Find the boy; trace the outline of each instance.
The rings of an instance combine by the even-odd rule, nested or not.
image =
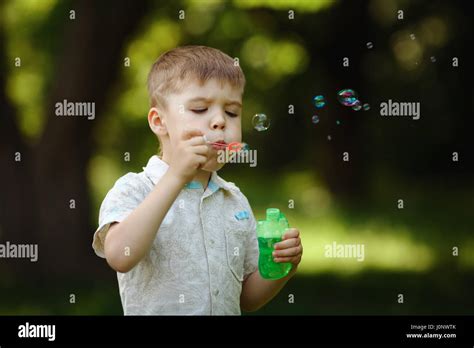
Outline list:
[[[293,266],[287,277],[277,280],[266,280],[261,277],[258,270],[258,243],[256,237],[256,222],[246,198],[235,185],[220,178],[216,173],[224,164],[217,161],[217,153],[228,144],[241,141],[241,107],[245,78],[239,66],[235,66],[233,59],[219,50],[202,46],[187,46],[174,49],[160,56],[149,73],[148,84],[151,106],[148,116],[149,126],[161,142],[162,156],[152,156],[143,172],[129,173],[119,179],[108,193],[101,205],[98,228],[94,235],[93,247],[97,255],[105,257],[109,265],[117,272],[120,294],[125,315],[153,315],[157,314],[176,315],[239,315],[242,311],[255,311],[273,298],[294,274],[301,259],[302,247],[298,229],[288,230],[282,241],[275,246],[274,258],[276,262],[291,262]]]

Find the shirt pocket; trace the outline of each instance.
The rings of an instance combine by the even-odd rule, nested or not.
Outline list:
[[[240,226],[240,228],[227,228],[225,232],[227,261],[229,267],[236,279],[241,282],[243,281],[244,269],[244,264],[246,248],[246,243],[247,231]]]

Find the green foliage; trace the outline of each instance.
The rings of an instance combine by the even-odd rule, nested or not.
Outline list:
[[[140,172],[149,157],[157,152],[159,143],[147,125],[148,102],[146,80],[149,69],[159,55],[179,45],[202,44],[218,48],[239,60],[247,78],[242,123],[244,141],[259,152],[257,168],[249,168],[244,165],[228,165],[222,171],[222,177],[236,183],[248,197],[256,216],[262,218],[266,207],[282,208],[292,225],[301,230],[305,253],[294,287],[307,300],[297,299],[295,307],[286,307],[285,298],[292,288],[284,290],[268,313],[290,308],[297,314],[307,313],[307,302],[325,306],[309,293],[315,284],[319,287],[314,293],[340,287],[340,295],[355,290],[366,295],[365,280],[389,297],[388,286],[395,288],[399,279],[407,280],[411,289],[417,289],[416,277],[426,279],[426,292],[437,286],[449,300],[456,297],[449,291],[467,291],[473,279],[463,282],[460,276],[474,268],[474,243],[471,224],[473,200],[472,165],[452,167],[449,153],[467,150],[471,143],[465,101],[472,100],[470,84],[459,70],[449,70],[453,53],[458,54],[470,34],[463,31],[466,17],[448,4],[429,10],[406,4],[412,11],[409,22],[398,22],[393,12],[386,12],[378,1],[364,8],[355,8],[352,2],[300,0],[188,0],[177,2],[156,2],[121,52],[119,77],[110,88],[107,107],[95,121],[87,172],[92,201],[91,226],[95,226],[100,203],[115,181],[129,171]],[[55,75],[61,51],[62,34],[71,23],[68,18],[71,1],[10,0],[4,3],[0,16],[6,38],[7,79],[6,92],[16,109],[21,132],[33,145],[42,134],[48,114],[46,103],[53,81],[68,77]],[[7,286],[1,291],[19,295],[0,309],[3,314],[84,314],[119,313],[119,302],[105,295],[116,291],[103,284],[85,292],[77,308],[43,294],[45,306],[22,302],[20,296],[29,297],[29,292],[15,292]],[[423,104],[423,116],[419,123],[381,121],[374,109],[383,98],[412,100],[415,94]],[[325,258],[323,246],[336,240],[341,243],[366,243],[366,262]],[[343,110],[335,100],[337,88],[356,88],[373,107],[370,113]],[[358,175],[362,193],[345,202],[330,181],[344,171],[349,171],[349,178]],[[319,314],[384,313],[383,300],[361,305],[351,313],[346,308],[355,304],[347,299],[340,304],[331,302]],[[444,265],[455,268],[460,274],[452,288],[446,290],[434,277]],[[320,113],[321,123],[316,126],[309,121],[315,110],[311,103],[312,96],[322,93],[327,97],[328,107]],[[272,124],[268,131],[259,134],[252,128],[251,117],[260,111],[270,116]],[[342,168],[327,159],[340,155],[341,150],[354,152],[354,168]],[[429,301],[443,302],[434,297],[423,302],[420,294],[420,305],[426,313],[430,312]],[[342,69],[340,59],[347,54],[352,60],[350,69]],[[435,54],[443,64],[440,69],[428,59]],[[397,209],[396,200],[401,197],[407,202],[404,210]],[[457,300],[455,308],[459,314],[468,310]],[[461,246],[459,257],[452,257],[452,246]],[[345,16],[352,9],[365,18]],[[295,115],[288,115],[288,104],[295,105]],[[356,36],[353,31],[360,27],[367,36]],[[375,42],[373,50],[366,51],[367,40]],[[288,20],[289,10],[295,10],[295,21]],[[179,20],[180,9],[185,9],[185,20]],[[402,314],[401,309],[392,307],[390,313]],[[296,202],[293,210],[288,207],[289,200]],[[14,65],[17,58],[21,58],[21,68]],[[335,119],[342,121],[342,126],[335,126]],[[414,32],[418,40],[409,38]]]

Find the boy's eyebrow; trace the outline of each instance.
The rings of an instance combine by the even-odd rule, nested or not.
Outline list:
[[[242,104],[240,102],[236,101],[229,101],[231,102],[227,102],[226,105],[235,105],[241,108],[242,108]]]
[[[212,101],[213,100],[202,97],[197,97],[193,98],[187,101],[190,102],[197,102],[202,101],[208,103]]]
[[[203,97],[196,97],[189,100],[188,101],[189,103],[196,102],[203,102],[210,103],[214,100]],[[240,102],[236,101],[229,101],[224,104],[226,105],[235,105],[241,108],[242,106],[242,104]]]

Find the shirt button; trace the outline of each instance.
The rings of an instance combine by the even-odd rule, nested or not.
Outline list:
[[[216,297],[219,293],[219,290],[217,289],[214,290],[214,294]]]

